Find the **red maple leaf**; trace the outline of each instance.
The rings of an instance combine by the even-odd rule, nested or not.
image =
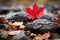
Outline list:
[[[32,19],[32,20],[36,18],[41,18],[43,14],[44,8],[45,7],[38,8],[38,7],[35,3],[33,6],[33,9],[32,9],[28,7],[26,9],[27,14],[28,13],[27,17],[28,19]]]

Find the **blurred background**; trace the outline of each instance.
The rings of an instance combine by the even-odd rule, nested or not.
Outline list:
[[[15,10],[16,11],[16,10],[18,11],[19,9],[20,11],[24,11],[24,9],[26,6],[32,7],[32,6],[34,3],[37,3],[39,7],[42,6],[46,7],[47,9],[52,9],[52,7],[55,8],[54,10],[58,8],[60,8],[60,0],[0,0],[0,14],[6,14],[8,12],[12,10]],[[52,7],[51,7],[52,6]]]
[[[37,4],[41,3],[46,4],[44,3],[51,4],[56,4],[54,3],[59,4],[60,0],[0,0],[0,5],[5,6],[17,5],[18,3],[19,5],[22,4],[30,5],[28,4],[39,3]]]

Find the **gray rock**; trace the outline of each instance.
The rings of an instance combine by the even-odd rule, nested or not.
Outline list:
[[[33,40],[27,36],[25,36],[20,39],[22,40]]]
[[[25,32],[23,30],[21,33],[14,36],[13,36],[12,40],[20,40],[24,35],[25,37]]]
[[[6,15],[5,16],[6,19],[12,19],[18,16],[24,17],[28,14],[25,12],[17,12],[13,13],[15,12],[11,12]]]
[[[6,39],[8,36],[7,32],[4,31],[0,33],[0,37]]]

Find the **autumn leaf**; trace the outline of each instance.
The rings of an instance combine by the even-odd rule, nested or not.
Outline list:
[[[28,7],[26,8],[25,8],[27,13],[28,13],[27,17],[28,19],[32,19],[32,20],[37,18],[41,18],[43,15],[44,7],[38,8],[37,4],[34,4],[32,9]]]

